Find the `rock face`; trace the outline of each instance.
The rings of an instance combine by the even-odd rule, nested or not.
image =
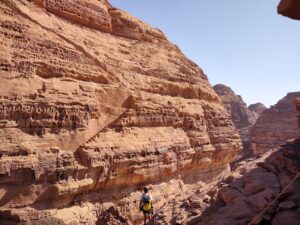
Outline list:
[[[270,152],[258,159],[242,163],[237,167],[232,175],[227,180],[232,180],[222,186],[218,192],[216,199],[197,220],[198,222],[193,224],[204,225],[242,224],[244,225],[253,224],[277,225],[284,224],[300,224],[300,195],[299,191],[300,179],[300,156],[299,152],[300,144],[300,138],[288,144],[276,152]],[[260,215],[265,208],[266,212]]]
[[[106,0],[32,0],[1,0],[0,5],[1,45],[0,66],[0,220],[7,224],[20,222],[25,224],[33,220],[38,224],[48,221],[57,224],[101,224],[101,218],[109,224],[125,224],[126,219],[134,222],[140,219],[136,212],[140,193],[137,188],[153,183],[157,192],[153,194],[158,206],[187,185],[199,182],[208,182],[221,177],[229,172],[228,164],[236,158],[241,147],[240,138],[216,93],[199,67],[186,58],[176,46],[169,42],[162,32],[111,6]]]
[[[263,112],[263,111],[267,109],[264,104],[260,103],[255,103],[257,104],[252,104],[248,107],[249,109],[250,110],[255,113],[255,116],[257,120],[259,117]]]
[[[162,225],[162,224],[215,225],[235,224],[246,225],[262,224],[267,225],[296,224],[300,224],[300,196],[299,191],[300,179],[300,156],[299,152],[300,144],[300,139],[291,142],[278,151],[270,151],[257,159],[251,158],[239,163],[230,176],[225,180],[212,186],[206,186],[182,198],[177,198],[165,205],[157,214],[155,224]],[[260,213],[267,208],[266,212],[262,216]]]
[[[286,140],[295,138],[299,135],[299,131],[297,125],[297,118],[298,114],[295,105],[295,99],[300,97],[300,92],[293,92],[295,93],[290,93],[276,104],[269,109],[265,110],[261,115],[255,124],[252,129],[252,149],[254,154],[261,154],[273,148],[277,147],[286,142]]]
[[[300,195],[299,191],[300,181],[300,138],[288,141],[285,145],[278,149],[269,151],[263,155],[253,158],[249,158],[244,161],[240,161],[235,167],[232,173],[224,180],[215,184],[205,185],[195,192],[186,192],[186,196],[174,199],[166,204],[157,214],[155,224],[173,224],[202,225],[229,225],[233,224],[246,225],[253,225],[257,224],[262,225],[300,224]],[[300,112],[300,99],[296,103]]]
[[[250,130],[256,120],[256,114],[251,111],[248,109],[246,104],[241,97],[241,96],[235,94],[230,87],[220,84],[214,85],[214,89],[221,98],[223,102],[228,113],[231,115],[233,123],[238,130],[241,138],[243,142],[244,150],[243,154],[248,155],[250,152]]]
[[[297,19],[300,20],[300,1],[298,0],[281,0],[280,4],[278,6],[278,13],[284,16],[286,16],[293,19]]]

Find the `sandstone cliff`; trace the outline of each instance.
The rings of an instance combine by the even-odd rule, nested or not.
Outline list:
[[[261,103],[258,103],[254,104],[249,105],[249,108],[248,106],[249,110],[252,110],[250,111],[254,112],[256,119],[256,121],[259,117],[263,112],[263,111],[267,109],[265,105]]]
[[[136,212],[139,196],[138,188],[148,184],[157,185],[153,194],[158,208],[169,198],[184,189],[185,185],[211,181],[229,173],[228,164],[234,160],[239,153],[241,143],[238,135],[223,105],[200,68],[184,56],[181,51],[166,38],[163,33],[128,14],[111,6],[106,0],[32,0],[0,0],[0,42],[1,46],[0,65],[0,220],[7,223],[52,221],[56,224],[94,224],[101,219],[114,218],[122,224],[125,216],[131,221],[138,221],[140,215]]]
[[[300,1],[298,0],[281,0],[280,4],[278,6],[278,13],[284,16],[286,16],[293,19],[297,19],[300,20]]]
[[[286,142],[286,140],[295,138],[299,135],[299,131],[297,125],[297,116],[298,114],[295,105],[295,99],[300,97],[300,92],[293,92],[295,93],[290,93],[275,105],[268,109],[263,112],[253,127],[251,136],[252,140],[252,149],[254,154],[260,154],[265,152],[273,148],[277,147]]]
[[[250,152],[250,132],[251,128],[255,122],[257,117],[255,113],[248,109],[246,104],[241,97],[241,96],[235,94],[233,90],[229,87],[221,84],[218,84],[213,87],[216,92],[221,98],[224,104],[227,111],[231,116],[233,122],[235,126],[238,130],[241,138],[242,139],[244,148],[243,155],[248,155]]]

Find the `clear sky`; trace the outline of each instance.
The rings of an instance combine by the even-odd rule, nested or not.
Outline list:
[[[277,6],[280,0],[160,0],[109,0],[113,5],[130,13],[142,20],[160,29],[167,35],[169,39],[180,47],[184,54],[196,63],[203,69],[212,85],[221,83],[231,87],[236,93],[241,95],[247,104],[261,102],[268,106],[273,105],[289,92],[300,91],[300,21],[292,20],[277,14]]]

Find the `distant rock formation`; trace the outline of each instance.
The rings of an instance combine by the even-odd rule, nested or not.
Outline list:
[[[257,120],[258,118],[262,113],[266,108],[267,110],[267,108],[264,104],[260,103],[255,103],[257,104],[252,104],[248,107],[249,109],[250,110],[255,113],[255,116]]]
[[[230,172],[229,164],[237,158],[241,145],[239,136],[220,99],[210,85],[206,76],[198,66],[192,62],[158,30],[123,11],[113,7],[105,0],[1,0],[0,5],[0,42],[1,48],[0,63],[0,220],[5,224],[35,221],[37,225],[56,221],[66,224],[94,224],[103,221],[124,224],[128,217],[134,222],[141,220],[142,214],[137,214],[140,187],[152,184],[157,209],[188,186],[220,179]]]
[[[297,19],[300,20],[300,1],[298,0],[281,0],[280,4],[278,6],[278,13],[284,16],[286,16],[293,19]]]
[[[251,128],[254,124],[256,120],[256,114],[250,110],[248,108],[246,104],[243,100],[241,96],[235,94],[233,90],[229,87],[222,84],[218,84],[213,87],[216,92],[221,98],[224,104],[227,111],[231,116],[232,119],[235,126],[238,130],[242,140],[244,148],[244,152],[242,153],[247,156],[250,152],[250,130]]]
[[[270,108],[265,110],[258,119],[252,129],[251,139],[252,145],[252,149],[254,154],[261,154],[273,148],[278,147],[286,142],[286,140],[295,138],[300,134],[297,125],[297,118],[298,114],[295,105],[295,100],[300,97],[300,92],[293,92],[295,93],[290,93],[276,104]]]

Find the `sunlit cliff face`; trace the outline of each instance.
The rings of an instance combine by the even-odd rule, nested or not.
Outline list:
[[[120,199],[125,198],[121,209],[129,214],[135,206],[129,195],[142,186],[153,183],[161,187],[156,189],[167,194],[158,200],[162,205],[171,193],[187,184],[212,181],[229,173],[229,165],[238,155],[241,145],[240,138],[219,98],[210,85],[206,76],[198,66],[185,57],[179,49],[167,39],[161,31],[116,8],[112,8],[106,1],[40,0],[2,0],[0,4],[1,45],[0,64],[0,198],[0,210],[10,209],[2,214],[17,220],[30,220],[40,216],[46,217],[53,214],[66,215],[63,211],[65,206],[73,206],[74,202],[121,203]],[[96,217],[91,209],[88,213],[80,213],[92,219]],[[58,213],[51,210],[58,208],[63,209]],[[29,207],[27,212],[20,210],[25,207]],[[35,211],[41,208],[47,211]]]

